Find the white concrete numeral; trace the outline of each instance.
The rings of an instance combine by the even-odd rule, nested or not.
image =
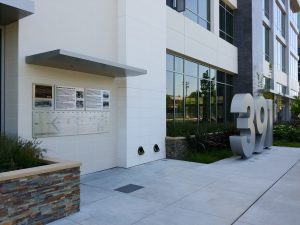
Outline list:
[[[256,140],[254,152],[259,153],[261,153],[263,150],[265,146],[265,141],[267,129],[268,121],[268,116],[267,103],[265,99],[261,96],[254,98],[255,110],[255,118],[256,136]]]
[[[255,127],[253,122],[254,120],[254,102],[252,96],[249,94],[236,94],[232,100],[231,109],[231,113],[239,113],[239,117],[237,119],[237,127],[240,131],[240,136],[230,136],[230,142],[232,151],[237,154],[247,158],[252,155],[255,143]]]
[[[265,98],[261,96],[253,98],[251,94],[236,94],[233,98],[231,106],[231,113],[239,113],[237,120],[237,127],[240,131],[240,136],[230,136],[230,143],[232,151],[236,154],[241,156],[245,158],[249,158],[254,152],[258,153],[262,152],[265,147],[272,147],[273,125],[273,121],[272,100],[265,100]]]

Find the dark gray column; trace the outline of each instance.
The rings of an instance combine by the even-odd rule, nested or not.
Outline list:
[[[262,13],[263,13],[261,0],[244,0],[240,1],[237,1],[238,7],[236,11],[235,18],[235,44],[238,48],[238,75],[236,80],[235,78],[235,93],[250,93],[256,95],[257,93],[257,73],[263,74],[263,40]]]
[[[252,88],[253,84],[252,73],[253,72],[252,67],[252,41],[253,43],[252,36],[252,0],[243,0],[241,1],[237,1],[237,9],[235,12],[235,44],[238,49],[238,75],[235,81],[235,93],[252,93]]]

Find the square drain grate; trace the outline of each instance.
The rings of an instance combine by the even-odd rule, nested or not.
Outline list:
[[[124,193],[131,193],[140,189],[145,188],[142,186],[132,184],[128,184],[128,185],[123,186],[119,188],[115,189],[115,191],[118,191]]]

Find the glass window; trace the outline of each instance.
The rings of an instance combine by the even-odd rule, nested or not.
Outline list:
[[[217,71],[214,69],[210,69],[210,78],[212,81],[216,81]]]
[[[226,121],[228,121],[232,122],[234,120],[234,116],[230,111],[231,104],[234,93],[233,86],[226,85]]]
[[[286,72],[286,49],[284,45],[283,47],[283,44],[278,40],[276,40],[276,57],[277,65],[278,69],[283,70],[281,71]]]
[[[169,7],[174,8],[175,6],[175,0],[166,0],[166,3]]]
[[[298,81],[298,64],[297,59],[295,59],[291,54],[290,56],[290,75],[291,79],[295,80],[293,81]]]
[[[225,94],[226,88],[225,84],[223,84],[217,83],[217,121],[220,122],[225,122],[226,118],[225,119],[226,98]]]
[[[217,91],[216,82],[214,81],[210,81],[210,113],[211,121],[213,122],[217,122]]]
[[[183,59],[178,57],[175,57],[175,71],[179,73],[183,73],[183,67],[184,69],[183,64]]]
[[[199,78],[204,79],[209,79],[210,77],[209,72],[209,68],[205,66],[201,65],[199,65]]]
[[[298,36],[295,31],[292,27],[288,28],[290,29],[290,47],[293,51],[294,50],[295,53],[297,53],[298,45]]]
[[[199,86],[199,121],[202,122],[210,122],[210,84],[211,82],[209,80],[201,79],[199,81],[200,88]]]
[[[183,121],[184,115],[184,90],[183,86],[184,82],[183,75],[181,74],[175,74],[175,94],[174,99],[175,107],[174,105],[175,111],[175,118],[177,122],[179,121]]]
[[[224,83],[225,83],[225,73],[220,71],[218,71],[217,74],[217,82]]]
[[[233,85],[233,77],[234,79],[233,75],[227,74],[226,75],[226,84]]]
[[[229,42],[229,43],[233,43],[234,35],[234,14],[233,10],[228,7],[222,0],[220,0],[219,9],[219,14],[220,34],[219,34],[221,38]]]
[[[198,5],[198,1],[196,0],[186,0],[186,8],[193,12],[193,13],[197,14],[198,10],[197,12]]]
[[[174,56],[169,54],[168,53],[166,58],[167,70],[169,71],[174,71]]]
[[[198,98],[198,90],[197,79],[196,77],[186,76],[185,77],[185,121],[188,122],[196,124],[198,123],[198,109],[197,111],[198,106],[197,102]]]
[[[209,21],[210,13],[210,0],[199,0],[198,3],[198,10],[200,17],[201,18],[205,21]]]
[[[276,3],[276,25],[277,29],[282,36],[285,37],[285,15],[284,13]]]
[[[270,0],[264,0],[264,13],[267,18],[269,18],[270,10]]]
[[[170,72],[167,71],[167,75],[166,86],[167,84],[166,96],[167,114],[167,121],[172,121],[174,117],[174,73]]]
[[[269,37],[270,32],[269,27],[268,29],[265,25],[264,28],[264,50],[265,60],[269,62],[270,62],[270,35]]]
[[[230,115],[227,111],[230,107],[233,92],[232,90],[233,76],[201,64],[171,54],[167,54],[166,79],[166,118],[169,128],[172,123],[176,128],[176,123],[189,123],[193,126],[197,126],[199,123],[212,122],[225,122],[231,119]]]
[[[186,0],[186,9],[184,13],[185,17],[186,16],[203,27],[209,30],[210,30],[210,0]]]
[[[198,65],[195,63],[191,61],[187,60],[185,60],[184,71],[185,69],[184,73],[187,75],[193,76],[197,77],[198,71]]]

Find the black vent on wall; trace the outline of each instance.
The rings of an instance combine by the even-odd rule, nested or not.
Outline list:
[[[143,147],[141,145],[138,149],[138,154],[140,155],[144,155],[145,152]]]

